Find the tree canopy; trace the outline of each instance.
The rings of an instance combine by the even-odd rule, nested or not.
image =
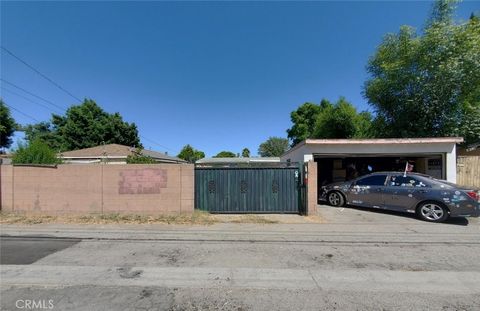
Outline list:
[[[289,148],[289,143],[288,139],[279,137],[269,137],[266,141],[261,144],[260,145],[258,149],[258,154],[263,157],[279,157],[285,153]]]
[[[313,133],[313,138],[364,138],[370,136],[371,118],[370,113],[366,112],[357,113],[356,108],[344,98],[342,96],[337,102],[333,104],[324,99],[320,105],[320,110],[316,118],[315,127]]]
[[[307,102],[302,105],[296,110],[291,113],[291,120],[293,124],[291,128],[287,130],[288,137],[292,142],[292,146],[297,144],[302,141],[308,138],[312,138],[314,133],[315,125],[317,117],[321,110],[320,106],[313,103]]]
[[[216,155],[213,157],[218,158],[234,158],[238,156],[233,152],[229,151],[222,151],[220,152]]]
[[[177,157],[182,159],[190,163],[195,163],[196,161],[205,157],[205,153],[201,151],[197,150],[190,145],[188,144],[186,145],[185,145],[177,156]]]
[[[385,137],[414,137],[463,136],[467,143],[480,140],[480,20],[473,15],[467,22],[456,23],[451,16],[455,10],[455,1],[442,0],[435,2],[431,15],[422,33],[418,34],[414,28],[407,26],[402,26],[397,34],[387,34],[368,64],[367,69],[371,78],[365,83],[364,94],[374,109],[377,116],[374,122],[378,135]]]
[[[250,158],[250,150],[248,148],[244,148],[242,151],[242,157],[248,158],[249,156]]]
[[[12,137],[16,127],[15,121],[11,115],[10,111],[8,107],[0,98],[0,148],[9,148],[12,143]]]
[[[295,111],[291,112],[292,127],[287,130],[288,136],[291,140],[293,146],[302,141],[309,138],[363,138],[372,136],[372,117],[370,113],[365,111],[358,113],[355,107],[344,98],[340,97],[339,101],[332,103],[326,99],[322,99],[321,104],[306,103],[302,105]]]
[[[28,141],[32,141],[38,138],[46,143],[53,149],[58,151],[73,150],[97,146],[101,144],[108,144],[115,143],[129,146],[142,147],[139,136],[137,126],[133,123],[125,122],[119,113],[115,113],[111,114],[106,112],[92,100],[86,99],[82,104],[70,107],[66,112],[64,116],[53,114],[50,122],[39,122],[41,123],[26,126],[25,131],[25,136]]]

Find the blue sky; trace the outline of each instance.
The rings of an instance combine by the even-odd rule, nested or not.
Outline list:
[[[401,25],[406,24],[421,28],[430,10],[431,2],[220,2],[1,2],[1,44],[54,80],[77,97],[93,99],[107,111],[121,113],[125,120],[138,124],[144,147],[175,154],[188,143],[212,156],[224,149],[239,152],[247,146],[255,155],[259,144],[271,136],[286,136],[286,129],[290,127],[290,112],[306,101],[318,102],[323,98],[334,100],[343,95],[361,111],[370,108],[360,92],[367,75],[364,66],[385,33],[397,31]],[[62,107],[76,104],[75,100],[2,51],[1,56],[1,77]],[[55,108],[47,109],[39,105],[41,101],[2,82],[1,97],[10,105],[38,120],[48,120]],[[469,1],[459,4],[457,19],[467,19],[471,12],[480,9],[480,2]],[[15,111],[11,112],[20,125],[35,121]],[[29,97],[31,102],[10,92]]]

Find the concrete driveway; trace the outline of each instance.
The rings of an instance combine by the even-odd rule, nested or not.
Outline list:
[[[337,208],[326,205],[318,205],[317,210],[317,215],[320,216],[325,223],[333,223],[337,224],[344,223],[356,223],[385,224],[385,223],[394,224],[411,225],[426,224],[426,222],[419,220],[413,213],[405,213],[371,208],[367,208],[352,206]],[[479,218],[470,218],[460,217],[458,218],[450,218],[444,223],[431,225],[453,225],[466,226],[470,224],[475,225],[479,224]]]
[[[1,253],[9,258],[0,265],[2,310],[17,310],[18,301],[30,300],[52,302],[55,310],[476,310],[480,309],[480,229],[477,219],[466,219],[444,224],[430,224],[405,215],[351,208],[337,209],[328,207],[317,210],[323,223],[241,224],[226,223],[207,226],[132,225],[112,225],[88,226],[51,224],[25,226],[1,225]]]

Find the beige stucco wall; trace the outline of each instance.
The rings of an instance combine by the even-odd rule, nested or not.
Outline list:
[[[306,215],[315,215],[318,203],[317,186],[317,163],[312,160],[307,162],[307,196],[307,200]]]
[[[152,214],[185,212],[189,213],[193,212],[194,204],[194,166],[189,164],[119,165],[60,165],[56,168],[1,165],[1,205],[2,211],[7,211],[50,214],[117,213],[145,213]]]

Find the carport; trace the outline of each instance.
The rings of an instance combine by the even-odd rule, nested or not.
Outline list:
[[[440,137],[442,138],[374,139],[308,139],[298,144],[288,151],[281,157],[281,161],[290,162],[309,163],[307,167],[308,191],[309,206],[318,199],[318,190],[322,185],[337,181],[344,181],[376,171],[403,171],[407,161],[413,165],[413,171],[426,174],[456,183],[456,144],[463,142],[463,138],[453,137]]]

